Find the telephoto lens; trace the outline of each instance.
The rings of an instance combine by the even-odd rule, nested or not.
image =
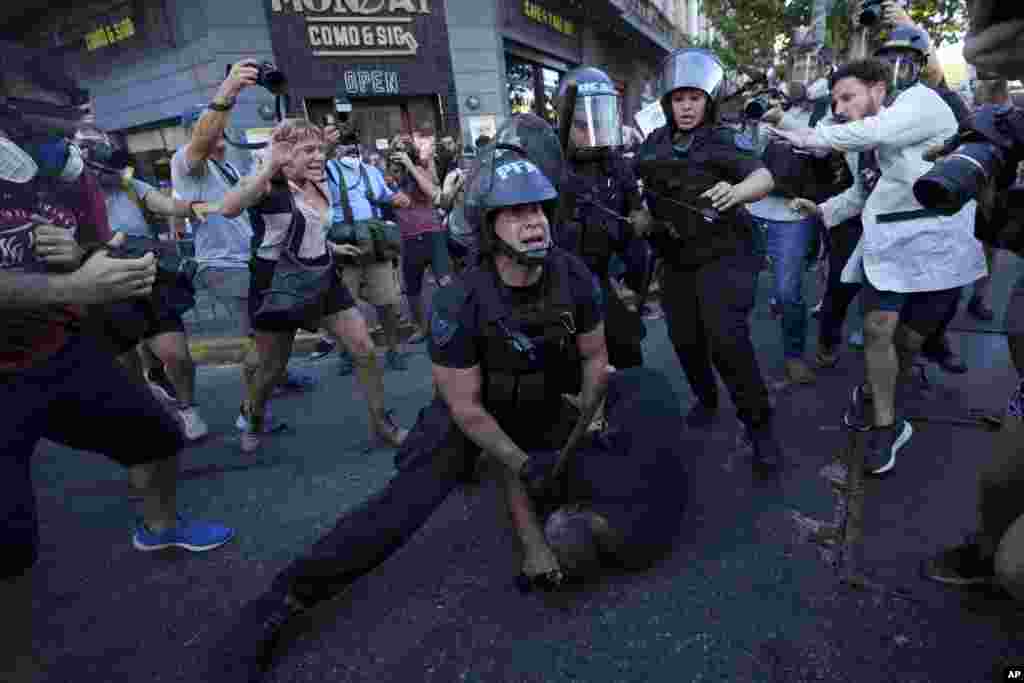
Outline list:
[[[985,142],[971,142],[960,146],[953,153],[937,162],[930,171],[916,181],[913,187],[915,198],[926,208],[949,215],[959,212],[969,201],[977,199],[986,181],[999,176],[1005,159],[1003,150],[993,144]]]

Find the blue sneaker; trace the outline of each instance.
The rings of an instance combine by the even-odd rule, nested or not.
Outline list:
[[[148,529],[144,523],[140,522],[133,536],[133,545],[138,550],[147,552],[160,550],[171,547],[178,547],[194,552],[205,552],[222,546],[234,537],[234,529],[216,523],[196,521],[186,521],[179,514],[177,526],[160,533],[155,533]]]

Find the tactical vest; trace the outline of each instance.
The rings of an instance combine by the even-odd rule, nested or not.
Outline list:
[[[622,221],[594,206],[595,203],[623,216],[628,215],[629,208],[622,181],[614,164],[594,164],[585,169],[587,173],[570,173],[567,191],[574,195],[574,208],[571,218],[579,227],[576,244],[565,246],[579,255],[591,271],[603,279],[607,274],[612,253],[619,249],[625,238],[625,226]]]
[[[653,235],[649,242],[666,262],[687,269],[699,268],[724,256],[752,248],[753,222],[748,210],[740,205],[723,214],[717,223],[706,223],[698,213],[649,195],[647,200],[654,219],[671,223],[679,238],[670,237],[667,233]],[[718,145],[707,144],[713,135],[723,135],[722,131],[706,127],[696,132],[685,158],[677,159],[672,144],[672,133],[667,126],[652,133],[641,150],[638,169],[645,185],[658,195],[681,201],[702,208],[712,208],[711,201],[700,196],[719,182],[727,179],[721,175],[713,154]],[[665,161],[675,160],[671,169],[666,168],[657,173],[646,173],[642,163],[647,160]]]
[[[580,359],[576,344],[577,326],[574,304],[569,284],[569,265],[566,256],[555,251],[547,261],[541,297],[525,305],[513,306],[502,294],[505,287],[493,266],[479,267],[472,276],[473,282],[467,283],[479,298],[482,345],[483,403],[500,422],[524,425],[528,429],[536,427],[529,422],[535,417],[555,419],[550,410],[560,408],[563,393],[578,393],[581,378]]]

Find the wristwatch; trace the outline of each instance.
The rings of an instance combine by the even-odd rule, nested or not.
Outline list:
[[[225,98],[218,96],[213,99],[209,104],[209,109],[220,112],[226,112],[232,109],[236,102],[236,98]]]

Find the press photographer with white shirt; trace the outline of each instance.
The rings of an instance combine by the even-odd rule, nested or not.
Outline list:
[[[898,377],[905,377],[924,340],[938,328],[952,300],[959,296],[960,288],[987,274],[983,250],[973,233],[974,201],[950,217],[924,210],[914,197],[912,184],[932,167],[921,156],[931,146],[942,143],[958,130],[953,113],[936,92],[917,81],[930,53],[927,34],[915,27],[900,26],[893,29],[877,58],[855,61],[836,70],[830,81],[834,114],[849,123],[791,130],[772,129],[774,133],[798,147],[856,154],[855,183],[849,190],[819,205],[805,199],[794,199],[794,206],[807,215],[818,215],[829,229],[860,213],[863,221],[863,235],[842,274],[843,282],[864,282],[866,383],[853,388],[852,404],[844,419],[849,427],[872,431],[867,466],[871,474],[882,475],[894,467],[896,455],[913,434],[909,422],[897,417],[894,404]]]

